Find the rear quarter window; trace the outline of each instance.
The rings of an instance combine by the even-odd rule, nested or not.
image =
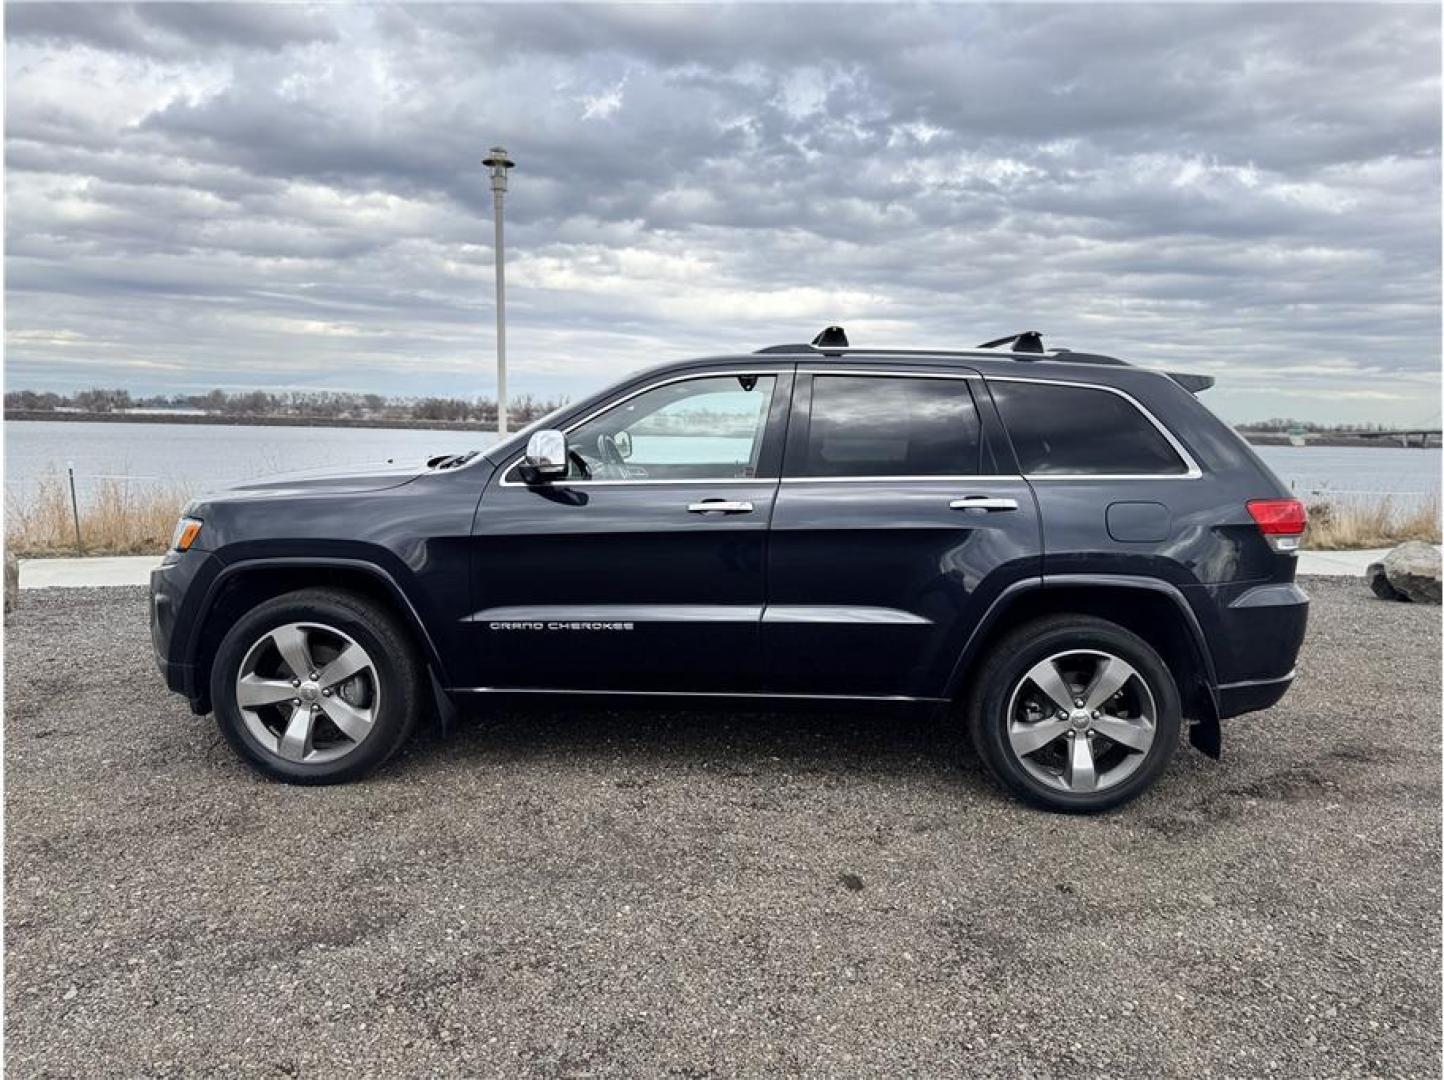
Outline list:
[[[1130,400],[1105,389],[1027,381],[988,380],[989,385],[1024,475],[1184,475],[1189,470],[1185,462],[1157,427]]]

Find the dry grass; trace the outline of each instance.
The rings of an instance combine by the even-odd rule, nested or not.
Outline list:
[[[1356,499],[1312,502],[1308,505],[1309,521],[1303,547],[1315,550],[1339,550],[1387,547],[1410,539],[1437,543],[1441,542],[1440,499],[1437,491],[1433,496],[1399,507],[1387,496],[1374,499]]]
[[[80,526],[83,554],[94,555],[159,554],[166,549],[187,496],[183,489],[131,484],[106,479],[83,493],[80,502]],[[67,482],[51,474],[27,492],[23,502],[7,495],[5,513],[6,548],[21,557],[77,555],[75,526]]]

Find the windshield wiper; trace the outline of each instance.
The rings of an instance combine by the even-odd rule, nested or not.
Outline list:
[[[446,469],[458,467],[468,462],[478,454],[478,450],[472,450],[461,454],[447,455],[430,460],[427,466],[439,469]]]

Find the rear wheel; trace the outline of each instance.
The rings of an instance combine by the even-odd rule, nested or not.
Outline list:
[[[387,760],[409,736],[424,698],[421,667],[406,636],[387,611],[368,599],[339,590],[316,589],[293,592],[264,602],[240,618],[221,642],[211,673],[211,691],[220,728],[230,744],[253,767],[273,778],[300,784],[336,783],[362,776]]]
[[[1178,689],[1164,661],[1142,638],[1115,624],[1089,616],[1054,616],[1021,626],[992,649],[979,670],[969,712],[972,739],[980,757],[998,780],[1025,800],[1054,811],[1087,812],[1108,809],[1133,799],[1158,779],[1178,742],[1181,723]]]

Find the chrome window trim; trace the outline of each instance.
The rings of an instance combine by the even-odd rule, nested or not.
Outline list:
[[[1119,480],[1193,480],[1202,478],[1202,470],[1189,452],[1170,430],[1140,402],[1124,390],[1105,384],[1056,379],[1008,376],[986,376],[986,382],[1032,383],[1102,391],[1121,397],[1152,424],[1179,456],[1186,467],[1185,473],[1148,474],[1144,473],[1114,474],[1047,474],[1028,473],[1023,476],[1030,482],[1041,480],[1077,481],[1082,480],[1114,481]],[[1006,419],[1002,423],[1006,431]]]
[[[734,369],[702,371],[683,374],[648,383],[625,396],[600,407],[562,429],[567,433],[651,390],[674,383],[709,378],[750,375],[779,377],[789,373],[791,369],[770,367],[759,369]],[[777,478],[682,478],[656,479],[646,478],[615,480],[586,480],[554,482],[543,486],[562,487],[674,484],[755,483],[776,483]],[[536,486],[509,479],[509,475],[524,457],[524,453],[516,456],[502,468],[499,486],[526,488]]]
[[[1045,384],[1108,392],[1124,399],[1157,429],[1187,467],[1184,473],[1073,474],[1059,473],[940,475],[875,475],[848,477],[687,478],[603,480],[582,480],[552,484],[556,487],[639,486],[677,484],[730,484],[912,482],[932,481],[953,482],[984,482],[1022,479],[1028,481],[1126,481],[1195,480],[1204,475],[1193,456],[1164,424],[1129,392],[1105,384],[1014,375],[985,376],[976,371],[960,372],[822,367],[799,361],[795,371],[799,374],[951,379]],[[611,403],[597,409],[562,429],[567,433],[644,392],[672,383],[714,377],[753,375],[778,377],[788,372],[784,369],[730,369],[689,373],[652,382]],[[501,471],[500,486],[525,488],[531,486],[508,478],[524,455],[517,455]]]
[[[950,372],[904,369],[895,370],[836,368],[817,368],[804,364],[799,364],[798,373],[812,375],[857,376],[924,378],[969,380],[979,380],[984,377],[976,371]]]
[[[503,479],[499,484],[506,487],[547,487],[556,489],[582,487],[664,485],[746,485],[769,484],[775,485],[778,481],[777,477],[763,478],[744,477],[740,478],[669,478],[665,479],[651,478],[568,481],[564,480],[554,481],[544,485],[528,485],[522,482]]]
[[[1202,477],[1201,471],[1191,470],[1185,473],[1141,474],[1024,474],[1023,478],[1030,482],[1051,481],[1125,481],[1196,480]]]
[[[939,475],[880,475],[825,477],[797,476],[780,478],[783,484],[885,482],[890,483],[927,481],[957,483],[974,483],[1008,481],[1017,481],[1025,478],[1018,474],[941,474]]]

